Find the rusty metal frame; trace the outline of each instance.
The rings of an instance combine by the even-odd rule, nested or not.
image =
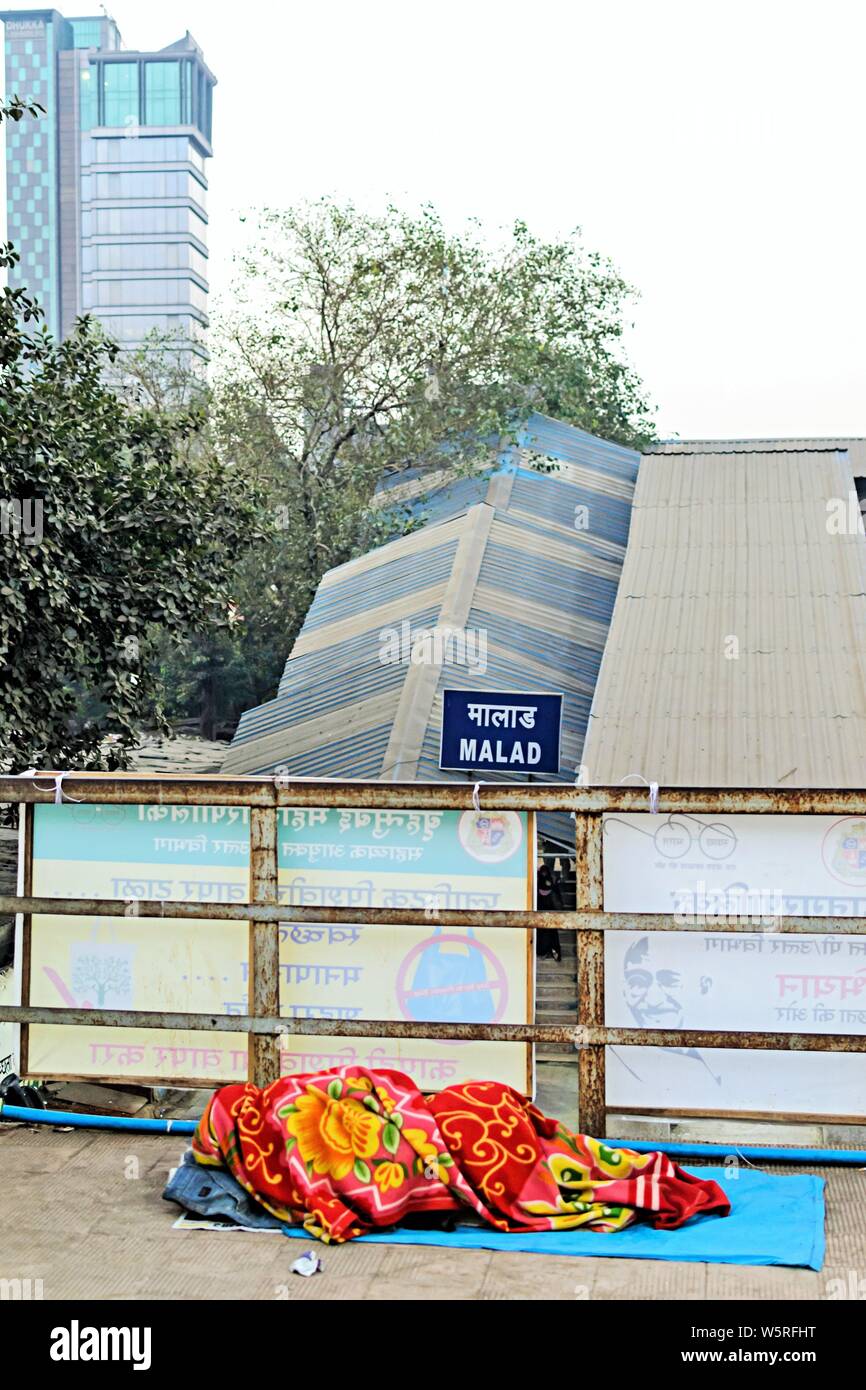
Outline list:
[[[260,1086],[278,1077],[280,1034],[526,1042],[570,1042],[578,1051],[580,1127],[603,1138],[606,1130],[605,1047],[628,1045],[866,1053],[866,1037],[846,1034],[768,1033],[607,1027],[604,1022],[604,933],[635,928],[635,915],[603,911],[603,812],[649,812],[646,790],[632,787],[584,787],[555,784],[486,784],[476,791],[462,783],[384,783],[256,777],[188,777],[65,773],[62,791],[71,798],[88,803],[232,806],[250,809],[250,900],[248,904],[139,901],[135,912],[143,919],[245,920],[249,922],[251,1013],[245,1016],[117,1010],[33,1007],[28,1002],[0,1007],[0,1022],[246,1032],[249,1040],[249,1076]],[[443,925],[527,929],[542,926],[577,932],[578,1012],[576,1027],[514,1024],[425,1023],[378,1020],[291,1019],[279,1017],[279,924],[289,913],[296,922],[417,925],[417,912],[404,909],[299,906],[280,902],[277,881],[277,809],[302,806],[370,809],[471,809],[479,805],[485,810],[572,812],[575,818],[576,902],[575,912],[439,910],[435,919]],[[752,814],[864,814],[866,790],[684,789],[663,790],[658,796],[657,813]],[[0,897],[0,913],[125,916],[130,910],[122,900],[33,897],[25,877],[25,894]],[[780,916],[773,921],[773,932],[866,935],[866,918]],[[0,803],[39,804],[54,800],[57,774],[45,772],[29,778],[0,777]],[[642,930],[708,930],[705,922],[677,922],[673,914],[639,914]],[[713,933],[755,930],[751,922],[728,919],[713,926]]]

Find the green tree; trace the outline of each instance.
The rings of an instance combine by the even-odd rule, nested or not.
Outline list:
[[[204,419],[200,403],[159,407],[127,401],[107,384],[118,353],[89,319],[80,319],[66,341],[54,342],[42,323],[41,309],[24,288],[5,288],[0,299],[0,770],[14,772],[30,766],[77,767],[122,766],[143,722],[160,710],[159,672],[152,658],[159,640],[180,641],[192,631],[228,630],[235,618],[229,582],[236,559],[256,538],[259,501],[249,481],[201,443]],[[0,108],[0,119],[18,119],[39,109],[13,98]],[[12,268],[19,255],[9,243],[0,249],[0,265]]]
[[[578,234],[556,242],[541,241],[519,222],[501,245],[491,246],[477,224],[460,234],[448,234],[432,208],[412,217],[391,207],[378,217],[324,199],[315,205],[263,214],[259,239],[241,262],[233,291],[235,307],[217,335],[211,421],[215,447],[265,489],[269,498],[268,537],[240,564],[237,599],[245,620],[231,643],[198,644],[189,661],[201,680],[222,682],[224,694],[247,703],[269,697],[323,572],[416,522],[408,514],[376,508],[374,493],[381,480],[412,468],[431,478],[489,463],[492,444],[508,439],[532,409],[549,414],[607,438],[638,447],[652,437],[650,413],[639,381],[622,355],[621,340],[631,291],[607,260],[584,249]],[[169,683],[182,706],[196,687],[168,670]]]

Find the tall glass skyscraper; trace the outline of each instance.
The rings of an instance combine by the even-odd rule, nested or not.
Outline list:
[[[65,337],[77,315],[89,311],[124,348],[138,347],[152,330],[171,335],[203,360],[206,356],[202,333],[207,324],[207,225],[205,164],[211,153],[212,76],[191,34],[157,52],[124,51],[115,22],[106,15],[67,19],[55,10],[0,11],[5,27],[5,92],[41,103],[47,115],[6,125],[7,235],[21,254],[21,264],[10,273],[10,284],[26,286],[40,299],[52,333]]]

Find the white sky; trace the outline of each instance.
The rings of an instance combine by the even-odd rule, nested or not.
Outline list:
[[[376,208],[389,196],[411,207],[430,200],[453,227],[473,215],[496,229],[521,215],[540,234],[553,235],[581,225],[588,245],[610,256],[641,293],[627,347],[657,406],[660,432],[690,436],[866,434],[866,279],[863,217],[866,7],[858,3],[751,0],[572,1],[404,0],[232,0],[114,0],[110,6],[128,48],[162,47],[190,28],[218,79],[210,183],[212,296],[230,295],[232,255],[244,233],[239,214],[327,192]],[[93,13],[99,6],[83,3],[58,6],[67,15]]]

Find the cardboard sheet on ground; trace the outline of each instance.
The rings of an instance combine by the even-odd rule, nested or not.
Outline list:
[[[643,1223],[610,1234],[584,1231],[547,1231],[532,1233],[501,1233],[466,1223],[452,1232],[397,1229],[358,1238],[367,1243],[437,1246],[581,1257],[594,1256],[750,1265],[780,1265],[821,1270],[824,1254],[824,1179],[806,1174],[776,1175],[740,1167],[735,1176],[726,1168],[700,1167],[700,1175],[717,1180],[732,1201],[729,1217],[696,1217],[676,1231],[657,1230]],[[285,1235],[311,1242],[301,1226],[284,1228]]]

